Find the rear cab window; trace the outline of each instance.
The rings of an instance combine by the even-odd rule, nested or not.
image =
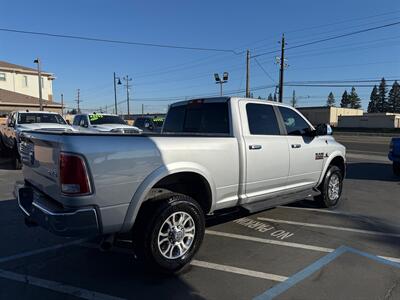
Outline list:
[[[230,121],[228,100],[224,99],[213,101],[205,101],[200,99],[190,101],[187,103],[175,105],[170,108],[164,124],[163,133],[188,133],[205,134],[226,136],[230,136]]]

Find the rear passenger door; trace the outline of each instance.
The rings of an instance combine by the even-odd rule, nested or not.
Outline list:
[[[246,202],[253,202],[264,199],[269,195],[274,196],[279,194],[286,189],[286,184],[289,171],[289,152],[287,138],[282,134],[282,129],[279,125],[274,106],[270,104],[256,103],[244,100],[239,103],[242,121],[243,137],[245,144],[246,175],[245,184],[245,191],[247,198]]]

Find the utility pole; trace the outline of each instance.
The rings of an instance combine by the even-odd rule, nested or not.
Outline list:
[[[77,103],[77,112],[80,113],[81,113],[80,106],[80,101],[81,103],[80,96],[80,89],[77,89],[77,99],[75,100]]]
[[[126,81],[126,86],[125,84],[126,89],[127,101],[127,114],[129,119],[130,113],[130,105],[129,103],[130,99],[129,88],[132,86],[128,83],[133,80],[132,79],[131,77],[130,79],[128,75],[125,75],[127,76],[122,79]]]
[[[39,101],[40,111],[43,111],[43,107],[42,90],[41,67],[41,63],[39,58],[36,58],[33,62],[37,64],[38,77],[39,95]]]
[[[250,92],[249,79],[250,63],[250,52],[251,51],[247,50],[246,57],[246,97],[249,98],[250,96]]]
[[[279,102],[283,103],[283,85],[284,75],[285,61],[284,57],[285,43],[285,38],[283,33],[281,43],[281,50],[280,65],[280,69],[279,88]]]
[[[143,118],[144,112],[144,104],[142,102],[142,112],[141,113]]]
[[[64,116],[64,100],[63,93],[61,93],[61,110],[62,114],[60,115]]]

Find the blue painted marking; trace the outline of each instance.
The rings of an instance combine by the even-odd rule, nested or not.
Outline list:
[[[395,267],[400,269],[400,264],[362,251],[350,247],[344,246],[340,246],[339,248],[316,261],[297,273],[290,277],[285,281],[281,283],[276,285],[262,294],[254,298],[254,300],[267,300],[272,299],[281,294],[287,290],[311,275],[315,272],[328,264],[344,253],[351,252],[379,262],[380,263]]]

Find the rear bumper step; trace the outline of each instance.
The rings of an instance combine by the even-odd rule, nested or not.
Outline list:
[[[25,222],[29,227],[38,225],[57,235],[64,236],[95,236],[100,234],[97,212],[96,212],[95,208],[91,207],[76,209],[62,209],[52,204],[48,197],[33,187],[18,183],[15,187],[15,194],[20,208],[25,216]]]

